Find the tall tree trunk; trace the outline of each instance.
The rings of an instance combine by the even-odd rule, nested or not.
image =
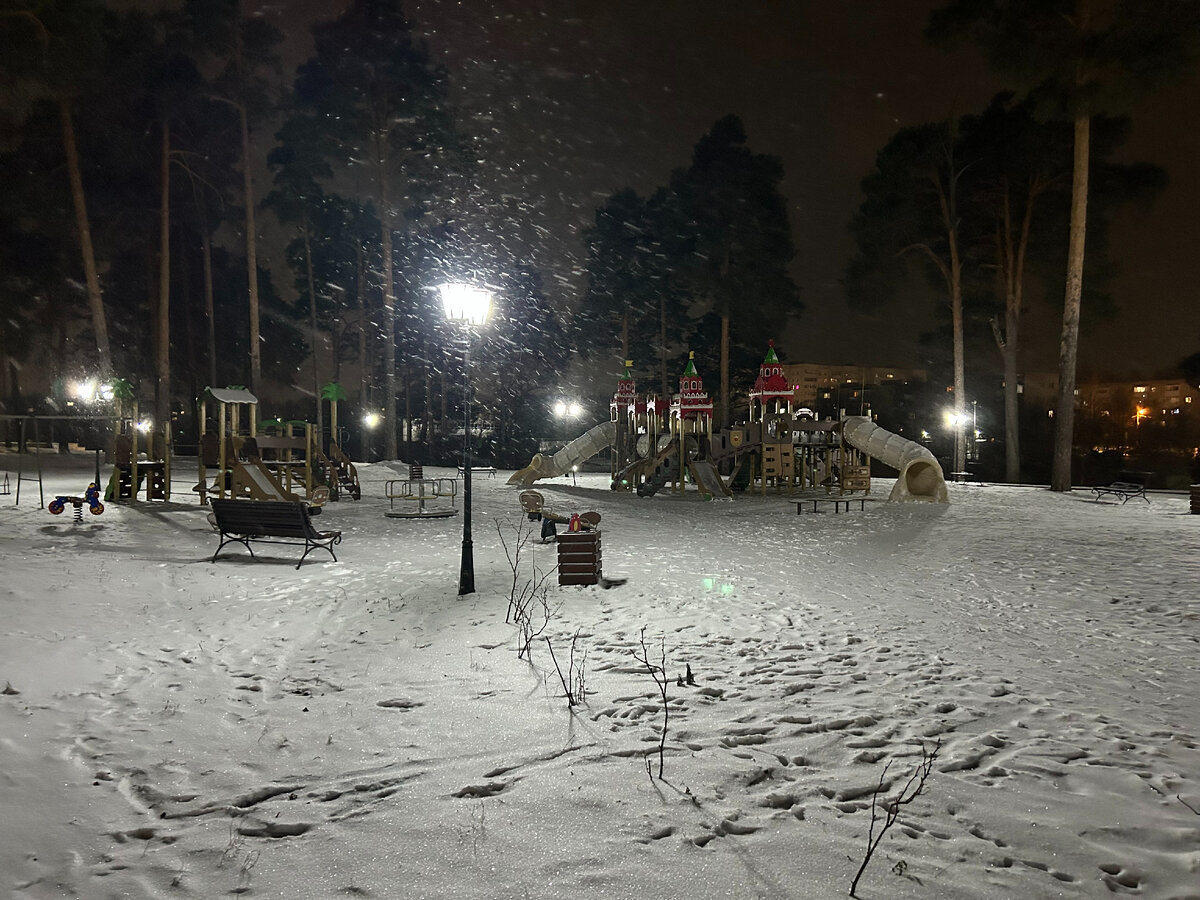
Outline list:
[[[726,427],[729,422],[729,380],[730,358],[730,316],[726,313],[721,316],[720,349],[720,388],[717,424],[721,427]]]
[[[371,401],[370,389],[372,367],[369,360],[368,347],[368,329],[370,321],[366,280],[367,276],[364,247],[360,238],[356,243],[356,276],[357,294],[360,316],[358,340],[358,358],[360,378],[359,404],[364,414]]]
[[[393,261],[393,217],[390,198],[390,182],[387,164],[386,134],[376,137],[375,157],[380,197],[381,239],[383,275],[383,307],[382,326],[384,339],[385,387],[384,457],[388,460],[398,459],[397,383],[396,362],[396,304]]]
[[[251,391],[257,394],[261,386],[261,337],[259,291],[257,265],[255,206],[253,179],[253,156],[245,92],[246,79],[242,30],[243,17],[241,0],[237,0],[234,28],[234,39],[235,66],[238,82],[238,93],[236,106],[239,118],[243,176],[243,190],[248,289],[250,372]]]
[[[629,358],[629,324],[630,312],[628,307],[626,306],[623,311],[622,315],[620,336],[621,340],[621,347],[622,363]]]
[[[942,270],[949,291],[952,315],[954,448],[953,461],[955,473],[965,471],[966,457],[965,434],[966,427],[965,404],[965,348],[963,330],[962,264],[958,242],[957,182],[961,172],[956,168],[952,147],[947,145],[945,158],[947,178],[943,183],[939,171],[934,171],[931,178],[937,192],[948,243],[949,261],[945,264],[927,245],[923,248]]]
[[[1020,330],[1023,301],[1024,271],[1036,202],[1047,184],[1037,179],[1030,179],[1026,185],[1024,206],[1018,234],[1014,242],[1010,185],[1005,180],[996,240],[997,266],[1001,274],[1005,308],[1003,329],[995,316],[991,321],[994,337],[1003,361],[1005,429],[1005,480],[1010,483],[1021,483],[1019,364]]]
[[[188,247],[182,247],[179,257],[172,257],[179,275],[175,302],[183,314],[178,317],[178,327],[182,328],[181,345],[184,349],[182,361],[178,353],[174,358],[175,382],[178,386],[181,380],[179,374],[182,366],[184,377],[180,392],[193,397],[198,396],[199,392],[196,382],[200,368],[202,349],[194,333],[195,325],[193,311],[196,307],[193,294],[193,281],[191,273],[191,255]]]
[[[241,134],[245,223],[245,240],[247,263],[249,316],[250,372],[251,391],[256,394],[260,391],[261,373],[260,313],[257,264],[255,208],[253,181],[251,140],[245,103],[239,103],[238,108]]]
[[[954,472],[964,472],[966,468],[966,449],[965,436],[967,425],[965,414],[966,393],[965,388],[965,356],[961,264],[957,242],[957,233],[954,229],[950,235],[953,350],[955,435]]]
[[[58,101],[64,150],[75,216],[76,226],[98,356],[98,371],[102,377],[111,374],[113,365],[105,312],[92,241],[70,103],[63,97]]]
[[[998,269],[1001,273],[1001,284],[1005,304],[1004,323],[1002,327],[997,316],[992,316],[991,323],[994,338],[1001,355],[1003,367],[1005,424],[1006,482],[1019,483],[1019,409],[1017,357],[1020,303],[1018,298],[1020,289],[1016,267],[1016,252],[1012,239],[1010,191],[1005,183],[1001,219],[996,230],[996,248]],[[1027,225],[1029,208],[1027,204]]]
[[[1007,344],[1004,362],[1005,380],[1006,478],[1011,483],[1021,483],[1020,429],[1020,416],[1018,386],[1019,372],[1019,361],[1018,357],[1021,316],[1023,301],[1024,267],[1027,254],[1036,197],[1041,189],[1031,184],[1027,189],[1025,205],[1018,242],[1015,253],[1013,283],[1006,305],[1006,326]]]
[[[315,291],[315,281],[311,247],[311,234],[309,224],[306,220],[302,225],[304,243],[307,285],[310,305],[310,327],[312,338],[311,354],[314,383],[314,393],[317,407],[316,426],[318,445],[324,449],[324,412],[316,349],[319,338],[317,312],[317,297]]]
[[[661,396],[665,398],[669,396],[669,391],[667,369],[667,319],[665,298],[660,295],[660,345],[659,352]]]
[[[171,135],[169,123],[165,118],[161,124],[162,131],[160,161],[161,194],[160,203],[160,231],[156,358],[155,427],[170,430],[170,329],[169,325],[170,293],[170,158]]]
[[[333,301],[334,307],[334,313],[331,328],[331,361],[332,381],[341,384],[342,376],[341,362],[342,350],[349,325],[346,314],[348,308],[346,304],[346,293],[344,287],[339,286]],[[331,434],[335,426],[331,418]]]
[[[410,452],[413,440],[412,381],[410,366],[406,364],[403,368],[404,396],[404,428],[406,447],[406,454]]]
[[[384,456],[388,461],[398,459],[397,429],[397,383],[396,360],[395,305],[391,217],[386,209],[387,199],[383,198],[381,204],[383,210],[381,231],[382,247],[382,263],[384,272],[382,325],[384,342],[385,383]]]
[[[430,429],[430,422],[432,415],[434,397],[433,392],[433,379],[432,368],[430,364],[430,349],[427,345],[423,358],[422,368],[424,379],[424,409],[422,417],[422,425],[420,431],[420,439],[427,452],[429,447]]]
[[[207,345],[209,386],[217,387],[217,351],[215,321],[215,312],[211,236],[207,229],[206,216],[203,225],[202,244],[204,291],[204,303],[207,322]]]
[[[730,361],[730,309],[728,299],[723,304],[721,315],[720,350],[720,383],[716,420],[719,427],[728,427],[730,419],[729,396]],[[720,275],[722,283],[729,273],[731,265],[731,246],[727,241],[723,248]]]
[[[965,438],[966,426],[965,353],[962,284],[962,264],[958,245],[956,193],[957,174],[951,161],[947,216],[947,231],[949,243],[950,262],[954,397],[955,435],[954,472],[966,471],[966,447]]]
[[[1085,251],[1090,154],[1090,115],[1078,114],[1074,123],[1074,151],[1067,275],[1059,358],[1059,391],[1056,405],[1051,490],[1059,492],[1071,491],[1077,354]]]

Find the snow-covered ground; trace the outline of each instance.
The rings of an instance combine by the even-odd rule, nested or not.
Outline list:
[[[949,506],[886,504],[888,483],[877,483],[864,511],[798,515],[786,497],[739,496],[731,502],[611,494],[599,474],[538,484],[556,510],[601,512],[604,572],[621,586],[548,588],[549,623],[528,661],[517,657],[517,628],[505,622],[514,578],[499,537],[513,544],[523,517],[503,474],[474,481],[475,595],[456,596],[462,518],[416,521],[385,518],[384,481],[408,476],[404,466],[362,465],[363,500],[328,504],[317,524],[344,531],[336,563],[319,549],[296,571],[297,548],[259,544],[255,561],[235,544],[211,564],[217,540],[189,489],[195,472],[180,461],[172,503],[108,504],[102,516],[49,515],[30,480],[0,503],[0,885],[12,898],[253,896],[295,898],[824,898],[845,896],[864,855],[878,783],[892,796],[940,741],[930,778],[882,841],[858,888],[862,898],[1200,897],[1200,521],[1182,495],[1153,494],[1151,503],[1094,503],[1089,492],[953,484]],[[93,458],[43,455],[45,496],[81,493],[92,476]],[[586,700],[569,708],[544,637],[564,667],[573,635],[577,662],[585,654]],[[652,663],[664,657],[670,678],[663,780],[656,777],[663,702],[641,657],[643,638]],[[555,547],[525,544],[518,585],[555,563]],[[16,457],[0,456],[15,491]],[[696,684],[676,684],[690,666]]]

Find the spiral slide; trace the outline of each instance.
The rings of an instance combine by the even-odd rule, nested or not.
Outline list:
[[[616,433],[616,422],[606,421],[592,428],[578,438],[570,442],[557,452],[550,456],[539,453],[534,456],[530,464],[512,475],[506,483],[530,486],[540,479],[556,477],[571,472],[573,468],[613,443]]]
[[[842,431],[845,441],[857,449],[900,472],[889,499],[893,501],[905,501],[948,502],[948,493],[941,467],[931,452],[923,445],[882,429],[866,417],[849,417],[843,421]]]

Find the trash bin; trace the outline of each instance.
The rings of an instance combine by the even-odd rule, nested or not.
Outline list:
[[[600,531],[590,531],[568,532],[557,535],[558,571],[558,585],[592,585],[599,584],[601,580],[601,548]]]

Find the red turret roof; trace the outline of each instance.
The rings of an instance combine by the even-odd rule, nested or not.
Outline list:
[[[791,401],[793,397],[793,390],[782,372],[782,367],[775,352],[773,341],[770,341],[768,351],[760,368],[759,374],[752,389],[749,393],[750,399],[758,399],[765,403],[770,400],[777,399]]]
[[[694,362],[694,352],[690,352],[687,366],[679,381],[680,391],[673,399],[671,405],[671,415],[683,418],[695,418],[701,415],[705,415],[711,418],[713,411],[713,402],[704,390],[702,378],[698,375]]]

